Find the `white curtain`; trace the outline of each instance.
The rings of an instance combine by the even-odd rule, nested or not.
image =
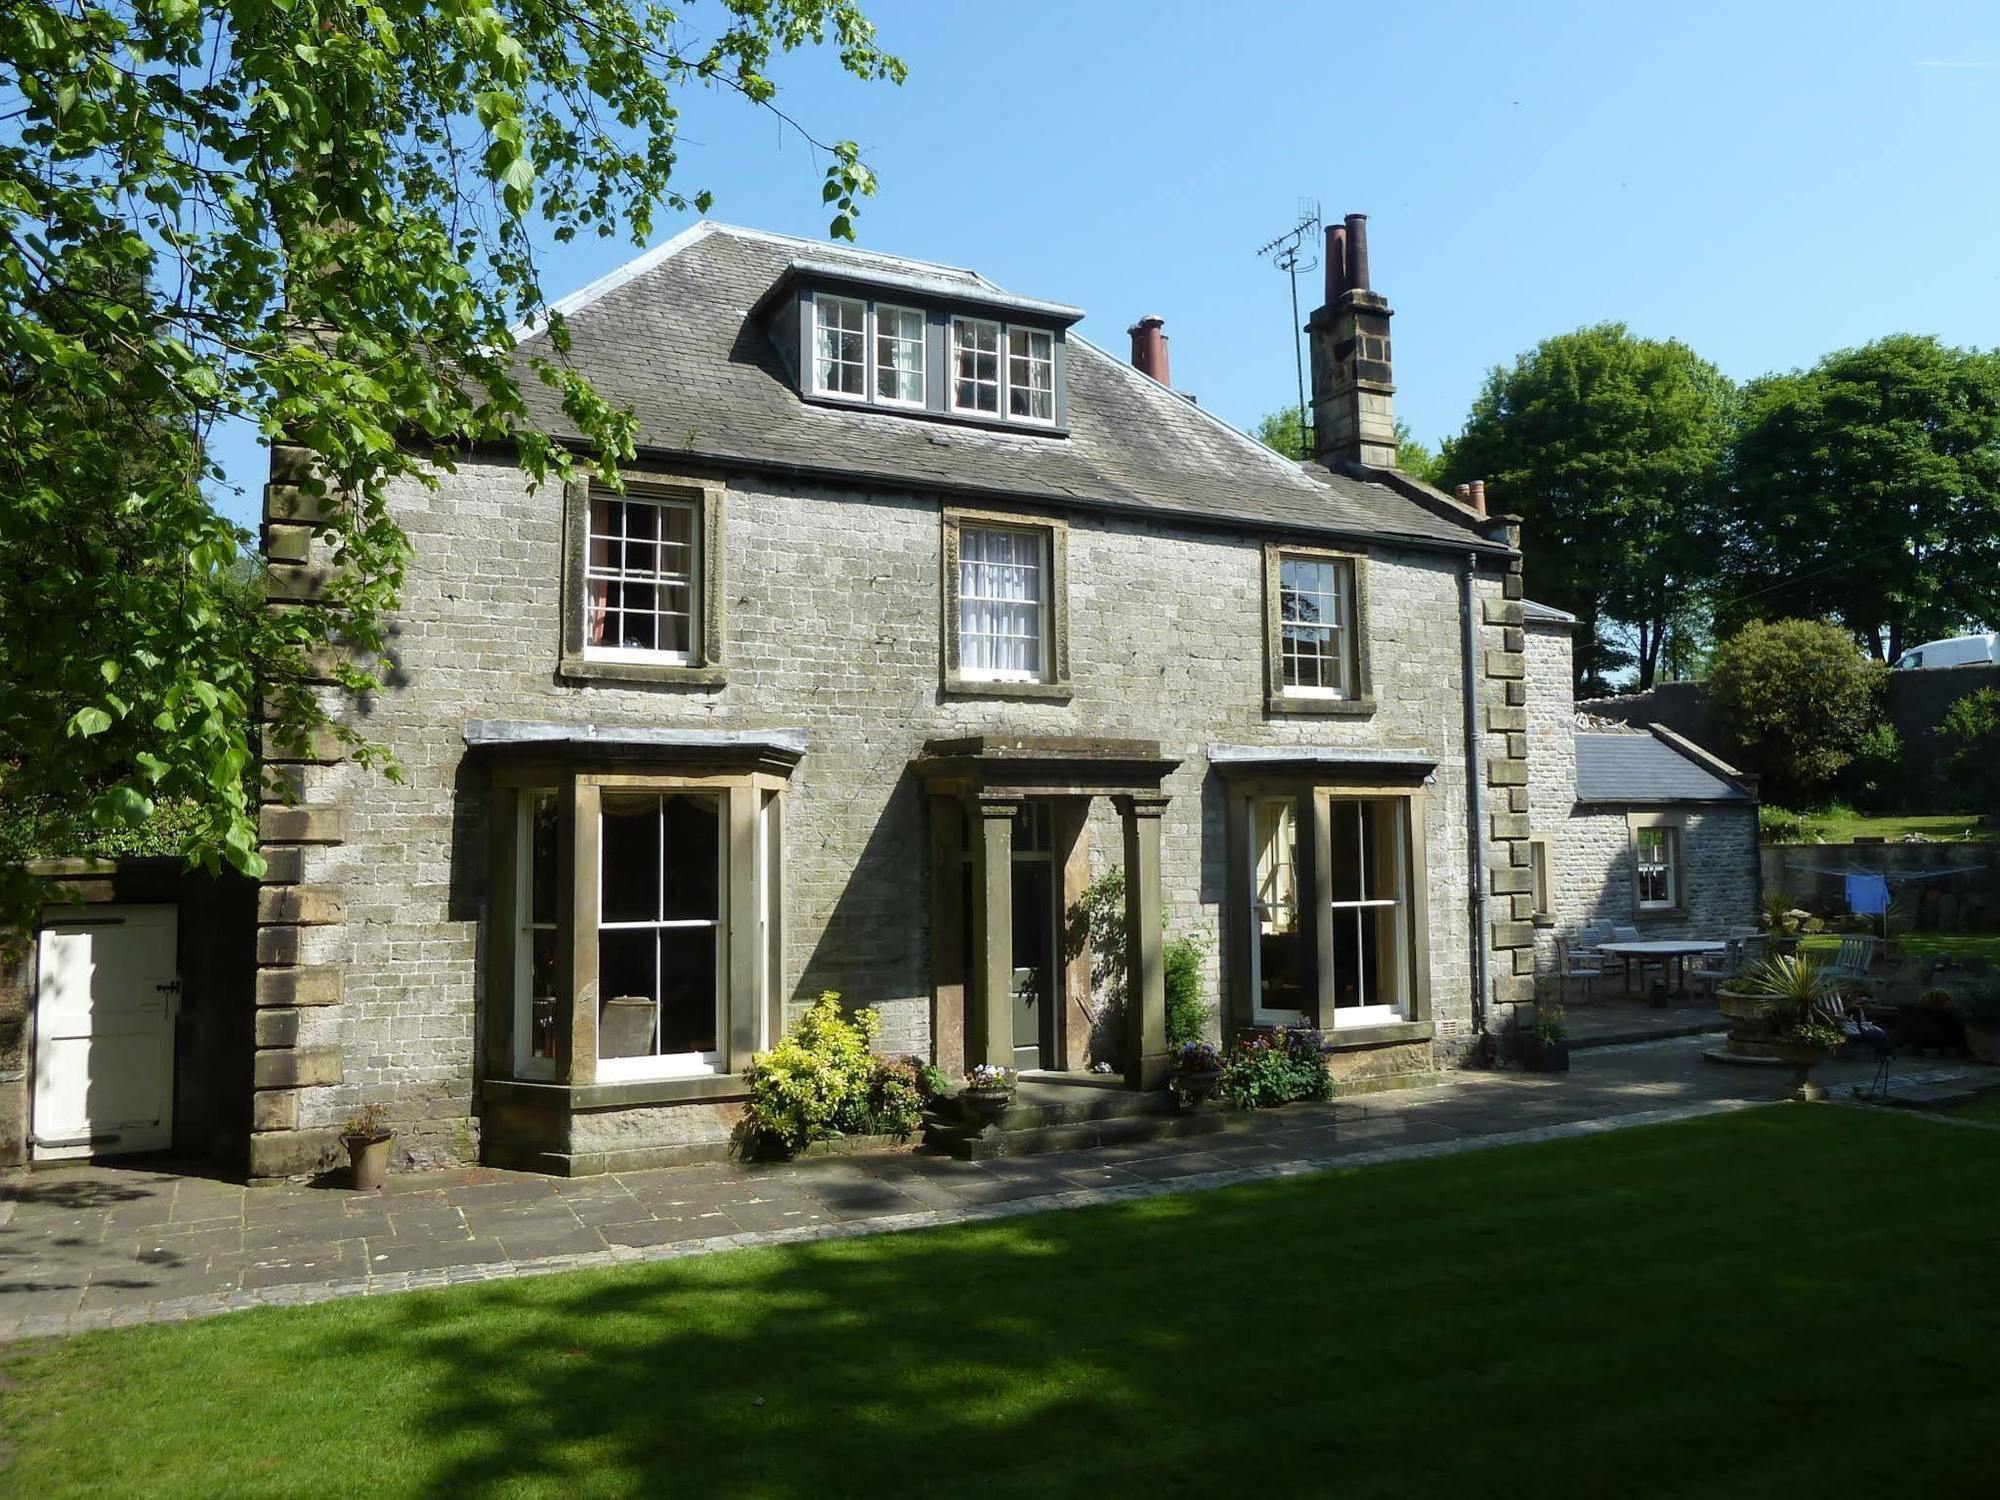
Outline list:
[[[970,673],[1032,677],[1041,674],[1041,538],[1031,533],[965,527],[960,537],[960,640],[962,669]]]

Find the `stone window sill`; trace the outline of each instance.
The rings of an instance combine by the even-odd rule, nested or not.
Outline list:
[[[727,685],[726,670],[718,664],[701,666],[625,661],[605,661],[564,654],[558,668],[558,676],[566,681],[591,681],[624,682],[703,688],[717,688]]]
[[[1051,682],[998,681],[953,677],[946,680],[944,691],[949,696],[1069,702],[1073,696],[1072,684],[1067,680]]]
[[[1635,913],[1635,921],[1640,924],[1675,922],[1685,922],[1688,918],[1688,910],[1684,905],[1670,908],[1643,909]]]
[[[683,1078],[570,1085],[536,1081],[489,1079],[483,1085],[482,1094],[487,1101],[516,1103],[575,1111],[737,1100],[749,1097],[749,1083],[743,1074],[723,1074]]]
[[[1322,1052],[1337,1052],[1375,1046],[1432,1040],[1435,1034],[1435,1025],[1429,1021],[1410,1021],[1335,1029],[1322,1032]]]
[[[1376,710],[1376,701],[1370,696],[1354,699],[1341,699],[1306,697],[1269,693],[1266,702],[1266,712],[1280,715],[1337,718],[1364,718],[1372,716]]]

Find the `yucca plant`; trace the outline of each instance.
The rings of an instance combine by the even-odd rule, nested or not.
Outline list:
[[[1830,1051],[1838,1048],[1845,1037],[1840,1029],[1841,1009],[1837,988],[1822,964],[1808,955],[1777,955],[1756,966],[1734,983],[1736,991],[1754,996],[1767,1004],[1775,1032],[1789,1042]]]
[[[1763,892],[1760,899],[1760,913],[1766,930],[1773,935],[1781,935],[1785,932],[1789,903],[1786,893],[1781,886],[1769,886]]]

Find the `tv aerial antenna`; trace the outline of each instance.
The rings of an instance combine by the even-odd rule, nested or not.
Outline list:
[[[1292,228],[1258,248],[1258,256],[1270,259],[1277,269],[1288,274],[1290,282],[1300,438],[1303,458],[1311,455],[1300,338],[1302,330],[1299,311],[1298,280],[1300,274],[1313,272],[1320,265],[1315,253],[1323,227],[1318,200],[1300,199],[1298,220]]]

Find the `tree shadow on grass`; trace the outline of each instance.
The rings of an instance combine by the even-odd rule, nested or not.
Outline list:
[[[1495,1493],[1531,1484],[1543,1493],[1794,1493],[1814,1485],[1947,1489],[1972,1461],[1953,1437],[1981,1421],[1984,1382],[1967,1378],[2000,1330],[1991,1299],[1968,1319],[1957,1276],[1973,1279],[1997,1224],[1990,1200],[1965,1196],[2000,1163],[2000,1145],[1939,1155],[1938,1128],[1775,1110],[1758,1116],[1463,1158],[903,1235],[803,1245],[384,1302],[378,1315],[298,1350],[328,1371],[395,1351],[399,1437],[421,1454],[421,1494],[756,1495],[927,1494]],[[1886,1327],[1864,1300],[1877,1268],[1908,1254],[1914,1235],[1926,1258]],[[1896,1454],[1834,1443],[1833,1433],[1901,1422]]]

